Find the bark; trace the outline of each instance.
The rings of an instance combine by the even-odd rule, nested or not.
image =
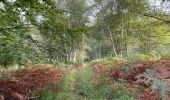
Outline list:
[[[99,55],[99,59],[101,59],[101,42],[99,42],[100,48]]]
[[[122,38],[121,51],[121,61],[123,59],[123,55],[124,47],[123,48],[124,44],[124,33],[123,20],[123,13],[121,16],[121,34]]]
[[[112,45],[112,49],[115,55],[116,59],[118,59],[118,54],[117,54],[114,42],[111,30],[110,31],[110,26],[108,24],[109,34],[111,39]]]

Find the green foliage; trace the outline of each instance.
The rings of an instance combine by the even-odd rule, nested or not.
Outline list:
[[[89,100],[87,99],[82,97],[82,96],[74,94],[75,93],[59,93],[58,95],[57,93],[57,97],[56,100],[78,100],[76,99],[85,100]]]
[[[32,97],[36,97],[33,99],[38,100],[57,100],[57,92],[51,90],[47,90],[45,91],[40,94],[39,93],[37,97],[36,95],[37,93],[36,92],[31,94]]]
[[[165,57],[163,52],[169,52],[169,44],[170,40],[169,33],[169,16],[156,9],[153,10],[151,4],[144,0],[94,0],[94,2],[87,3],[87,0],[1,0],[0,2],[3,7],[0,7],[0,63],[4,67],[16,65],[24,65],[28,63],[35,64],[52,64],[60,68],[71,71],[65,73],[65,76],[58,86],[59,90],[46,90],[41,93],[37,93],[39,97],[34,99],[41,100],[68,100],[74,100],[78,98],[82,100],[133,100],[135,96],[130,94],[129,90],[123,86],[119,86],[118,88],[114,89],[107,76],[104,73],[99,81],[97,78],[97,74],[92,66],[96,66],[100,65],[109,68],[113,67],[118,63],[132,63],[143,60],[157,60],[160,58],[152,55],[157,55],[164,56],[160,59],[166,60],[170,59],[169,53]],[[165,84],[157,79],[153,79],[153,84],[152,88],[156,88],[160,90],[162,97],[166,98],[165,91]],[[82,63],[86,59],[88,61],[92,60],[89,65],[82,69],[80,68],[66,68],[68,65],[73,66]],[[130,67],[126,64],[120,68],[120,75],[126,74],[131,71]],[[38,34],[38,37],[34,36]],[[117,84],[123,84],[122,82]],[[36,96],[36,94],[32,96]]]
[[[118,61],[114,58],[103,58],[101,59],[96,59],[91,61],[90,64],[93,65],[104,65],[109,67],[113,67],[117,62]]]
[[[59,93],[59,96],[61,100],[67,100],[66,97],[69,97],[70,99],[71,100],[75,97],[82,98],[82,100],[113,100],[111,99],[118,100],[133,100],[134,96],[130,94],[130,92],[125,88],[123,88],[119,87],[118,89],[114,89],[110,83],[109,83],[107,79],[103,79],[105,78],[104,76],[102,80],[101,80],[97,82],[96,77],[96,75],[92,67],[88,66],[82,70],[78,72],[73,71],[72,73],[68,74],[64,80],[59,84],[61,84],[60,86],[63,91],[64,92]],[[72,97],[69,96],[71,95]]]
[[[96,83],[95,82],[95,77],[96,79],[94,72],[93,73],[92,69],[88,68],[86,69],[84,70],[86,71],[81,72],[79,76],[80,76],[78,86],[77,85],[78,92],[79,92],[88,99],[99,100],[113,100],[111,99],[118,100],[125,100],[125,99],[129,100],[133,100],[133,96],[131,95],[129,91],[124,88],[119,87],[118,89],[114,89],[110,83],[109,83],[107,79],[103,79]],[[105,78],[104,76],[103,78]]]
[[[115,90],[114,91],[114,95],[113,93],[115,100],[135,100],[135,98],[129,91],[124,88],[120,88],[122,87],[119,88]]]
[[[120,55],[120,58],[125,57],[132,52],[136,54],[142,53],[145,54],[150,54],[158,52],[168,51],[169,37],[169,26],[167,23],[163,23],[157,18],[150,16],[145,16],[145,13],[149,15],[151,10],[145,7],[150,5],[146,1],[142,1],[128,0],[127,1],[121,0],[117,0],[113,1],[107,0],[104,1],[100,0],[94,0],[93,4],[89,4],[84,0],[65,0],[67,1],[60,0],[54,1],[56,0],[36,0],[38,1],[31,0],[29,1],[25,0],[7,1],[9,0],[0,2],[4,5],[0,10],[0,17],[1,21],[0,26],[0,35],[1,47],[0,52],[1,64],[7,65],[14,63],[25,63],[29,62],[34,63],[53,63],[53,60],[76,61],[84,61],[85,57],[87,60],[98,59],[108,57],[115,57]],[[37,31],[42,39],[42,40],[35,39],[31,34],[35,34]],[[95,15],[95,19],[91,21],[91,16]],[[170,18],[167,16],[160,16],[160,18]],[[128,49],[132,47],[137,48],[134,50]],[[156,17],[158,13],[162,14],[161,12],[154,13]],[[31,30],[32,28],[36,28],[36,30]],[[166,49],[162,50],[162,46]],[[37,60],[41,57],[41,61]],[[93,24],[91,26],[87,24]]]
[[[42,48],[38,48],[37,43],[37,41],[33,39],[31,33],[30,29],[34,26],[38,26],[38,22],[37,18],[40,14],[41,15],[45,18],[49,17],[48,18],[50,19],[51,14],[56,14],[61,13],[55,7],[55,2],[52,0],[39,2],[38,0],[36,1],[33,0],[29,1],[24,0],[8,1],[4,0],[6,1],[0,2],[4,5],[4,9],[0,9],[0,13],[2,13],[0,16],[1,21],[0,26],[0,48],[1,46],[0,53],[0,57],[1,61],[0,63],[4,65],[5,67],[8,65],[15,63],[19,63],[19,65],[27,63],[33,63],[38,62],[38,59],[36,58],[40,58],[42,54],[40,53],[43,51],[39,50]]]
[[[162,57],[160,58],[164,60],[169,60],[170,58],[170,53],[164,53]]]
[[[152,60],[158,60],[160,58],[152,55],[139,54],[137,55],[131,56],[126,58],[126,62],[129,63],[135,63],[135,62],[143,60],[143,61]]]
[[[84,30],[84,27],[79,28],[75,29],[70,28],[63,22],[64,16],[64,11],[60,9],[57,9],[55,5],[56,2],[52,0],[44,1],[39,0],[35,1],[34,0],[28,1],[17,0],[15,1],[3,1],[4,8],[0,9],[1,15],[0,13],[0,18],[2,22],[0,24],[0,32],[1,38],[0,36],[1,45],[0,43],[1,48],[0,51],[1,64],[5,66],[15,63],[19,63],[19,65],[21,65],[27,63],[52,63],[52,60],[65,60],[67,59],[65,54],[69,51],[68,48],[73,47],[74,43],[70,41],[77,36],[73,35],[77,32],[71,32],[68,30],[80,31]],[[42,41],[34,39],[36,37],[32,36],[35,35],[35,30],[31,30],[32,28],[36,28],[40,34],[43,39]],[[78,38],[76,41],[80,40],[78,36]],[[58,59],[61,58],[63,59]]]

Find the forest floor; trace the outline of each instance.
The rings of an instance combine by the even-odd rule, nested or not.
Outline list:
[[[111,60],[109,61],[96,61],[86,64],[75,64],[69,65],[65,68],[58,68],[54,66],[49,64],[45,64],[32,66],[26,68],[9,70],[4,70],[0,72],[0,100],[60,100],[170,100],[170,59],[161,59],[157,60],[141,60],[134,62],[127,62]]]

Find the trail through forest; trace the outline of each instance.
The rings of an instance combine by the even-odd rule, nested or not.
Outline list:
[[[170,8],[170,0],[0,0],[0,100],[170,100]]]

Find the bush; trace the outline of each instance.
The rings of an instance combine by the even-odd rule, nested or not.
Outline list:
[[[134,63],[142,60],[145,61],[156,60],[160,59],[158,57],[151,55],[138,54],[138,55],[131,56],[127,58],[126,57],[126,62],[129,63]]]
[[[163,54],[164,55],[160,58],[163,60],[170,60],[170,53],[167,53]]]
[[[11,77],[7,79],[4,75],[4,77],[0,79],[0,95],[3,95],[6,99],[9,98],[16,98],[19,94],[19,98],[20,97],[28,98],[27,95],[34,90],[38,91],[42,91],[47,88],[54,88],[54,87],[60,79],[61,80],[63,74],[61,70],[56,69],[49,67],[42,67],[38,68],[33,68],[21,69],[13,72]],[[26,99],[21,99],[24,100]]]
[[[105,58],[101,59],[97,59],[90,62],[90,64],[91,66],[96,65],[104,65],[108,67],[113,67],[117,62],[117,60],[113,58]]]

